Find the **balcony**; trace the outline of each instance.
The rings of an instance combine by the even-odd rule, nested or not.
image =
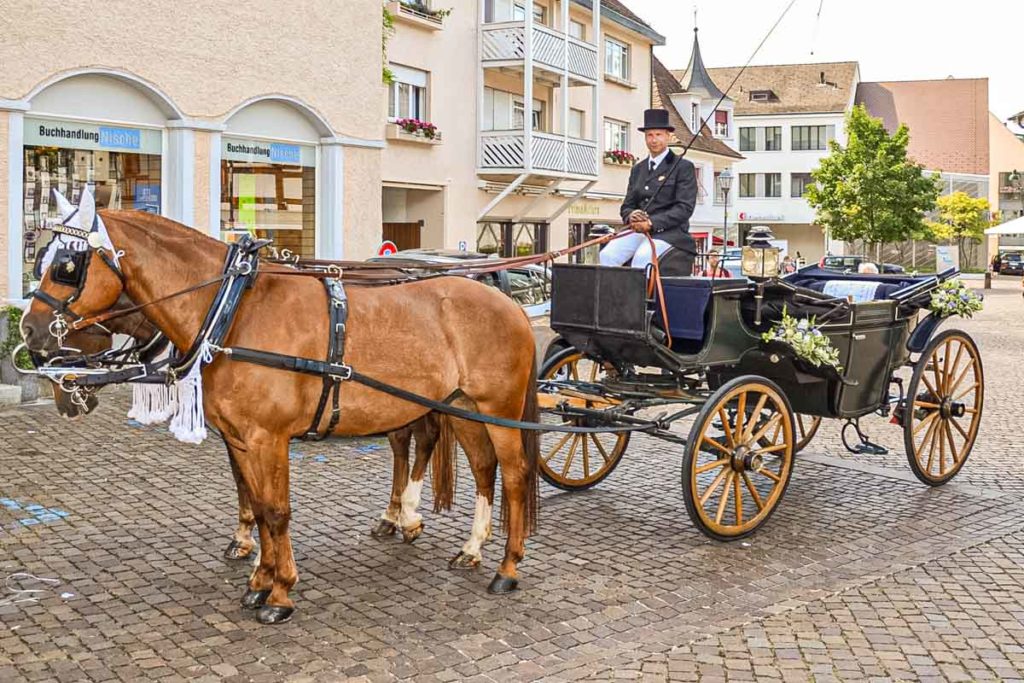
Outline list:
[[[446,13],[432,10],[428,4],[409,0],[390,0],[386,5],[387,10],[396,21],[431,31],[437,31],[442,29]]]
[[[596,179],[598,175],[597,143],[593,141],[559,136],[535,131],[532,135],[532,172],[538,175],[561,176],[583,179]],[[487,131],[481,133],[481,156],[479,174],[484,175],[518,174],[526,172],[526,140],[523,130]]]
[[[532,31],[532,53],[536,79],[557,85],[563,72],[567,72],[571,85],[595,85],[599,74],[597,48],[592,44],[572,38],[541,25],[534,25]],[[484,67],[499,68],[514,73],[521,73],[524,67],[526,54],[526,29],[524,21],[485,24],[482,30],[482,62]]]

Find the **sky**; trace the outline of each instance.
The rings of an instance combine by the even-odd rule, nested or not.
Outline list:
[[[858,61],[863,81],[988,77],[989,81],[989,108],[1001,121],[1024,109],[1024,60],[1020,47],[1024,37],[1024,2],[1013,0],[797,0],[751,63],[759,65],[835,61]],[[791,0],[623,0],[631,9],[667,38],[667,46],[656,48],[656,56],[670,68],[684,68],[689,61],[696,8],[702,54],[707,67],[743,65]]]

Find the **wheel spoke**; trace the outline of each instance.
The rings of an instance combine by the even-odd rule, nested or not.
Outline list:
[[[569,372],[573,380],[579,381],[578,370],[578,361],[571,361],[569,364]]]
[[[939,372],[939,359],[937,353],[933,352],[931,359],[932,368],[935,381],[935,387],[941,389],[943,385],[942,379]]]
[[[581,436],[582,448],[583,467],[584,473],[584,479],[589,479],[590,475],[589,462],[589,450],[588,441],[585,434]]]
[[[764,504],[762,500],[747,473],[743,471],[742,476],[749,492],[759,512],[764,509]]]
[[[758,432],[751,437],[750,441],[755,442],[759,440],[773,425],[780,424],[783,416],[782,413],[776,413],[757,431]]]
[[[920,444],[915,451],[915,458],[919,463],[921,459],[921,454],[928,443],[937,422],[932,422],[925,434]]]
[[[767,454],[782,451],[788,448],[790,444],[784,443],[780,444],[776,444],[770,447],[760,448],[753,451],[754,453],[759,454]]]
[[[744,432],[739,438],[741,443],[745,443],[750,436],[754,429],[760,419],[761,414],[768,399],[768,394],[761,394],[755,407],[751,414],[751,418],[749,422],[746,426]]]
[[[729,469],[728,472],[722,494],[719,501],[715,519],[715,524],[720,524],[727,504],[730,497],[732,481],[736,473]]]
[[[591,363],[590,381],[594,383],[597,379],[598,369],[598,365],[595,361]]]
[[[728,419],[723,408],[719,407],[718,412],[718,416],[722,424],[728,445],[732,448],[734,448],[738,445],[734,436]]]
[[[963,351],[966,345],[960,341],[955,358],[950,368],[949,374],[947,376],[947,383],[945,390],[948,394],[955,390],[951,386],[951,379],[957,372]]]
[[[912,434],[916,435],[919,431],[933,420],[939,415],[939,411],[934,411],[920,421],[918,425],[914,428]]]
[[[935,435],[938,422],[934,422],[928,430],[922,443],[922,449],[926,441],[929,443],[928,458],[926,469],[927,474],[930,476],[932,471],[932,465],[934,460],[935,446]],[[921,462],[919,458],[917,462]]]
[[[736,516],[736,526],[742,526],[743,522],[743,511],[742,492],[740,478],[737,474],[733,476],[734,494],[735,499],[734,504]]]
[[[955,468],[959,461],[959,450],[956,446],[953,434],[948,422],[949,421],[943,421],[943,425],[945,432],[945,437],[949,440],[950,452],[951,468]]]
[[[548,453],[544,460],[545,463],[548,463],[554,456],[565,444],[568,440],[574,436],[572,433],[567,433],[561,439]]]
[[[953,398],[952,400],[956,401],[970,393],[976,390],[980,385],[980,383],[976,382],[969,387]]]
[[[931,410],[938,410],[941,406],[938,404],[920,401],[915,400],[913,403],[913,407],[918,407],[925,408]]]
[[[744,391],[740,393],[738,401],[738,407],[736,417],[735,434],[738,435],[736,439],[741,439],[744,429],[745,413],[747,392]]]
[[[711,445],[727,455],[732,455],[732,451],[728,449],[724,446],[706,435],[702,437],[703,442]]]
[[[944,392],[948,389],[950,369],[949,369],[951,345],[953,339],[948,339],[945,343],[944,347],[943,360],[942,383],[941,387]]]
[[[573,435],[573,441],[571,445],[564,465],[562,471],[562,477],[567,479],[569,470],[574,459],[575,453],[580,441],[580,435]]]
[[[941,422],[936,423],[940,425],[937,431],[939,438],[939,475],[941,476],[945,474],[945,448],[946,444],[945,435],[942,429]]]
[[[729,463],[729,459],[722,459],[710,462],[695,468],[695,473],[699,475],[712,470],[718,467],[721,467]]]
[[[970,438],[968,434],[960,425],[956,418],[951,418],[950,421],[951,425],[956,428],[966,441],[964,442],[969,442]]]
[[[777,483],[781,482],[781,476],[770,470],[766,468],[761,468],[763,469],[756,471],[760,474],[769,478]]]
[[[606,465],[610,461],[610,457],[605,448],[601,443],[596,434],[590,434],[591,437],[604,460]]]
[[[732,470],[728,468],[722,468],[722,470],[715,478],[709,487],[700,498],[701,505],[703,506],[726,477]]]
[[[948,392],[951,396],[955,392],[962,382],[966,377],[968,372],[974,368],[974,362],[966,364],[955,381],[951,385]]]
[[[939,393],[929,380],[926,373],[922,373],[921,378],[925,385],[929,391],[931,396],[939,400],[941,397]]]

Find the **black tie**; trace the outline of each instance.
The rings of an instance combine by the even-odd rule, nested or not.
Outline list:
[[[650,165],[650,172],[653,173],[656,167],[656,165],[655,161],[651,158]]]

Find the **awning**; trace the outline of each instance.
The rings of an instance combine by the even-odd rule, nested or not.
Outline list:
[[[992,227],[985,230],[985,235],[1020,235],[1024,234],[1024,217],[1020,217]]]

